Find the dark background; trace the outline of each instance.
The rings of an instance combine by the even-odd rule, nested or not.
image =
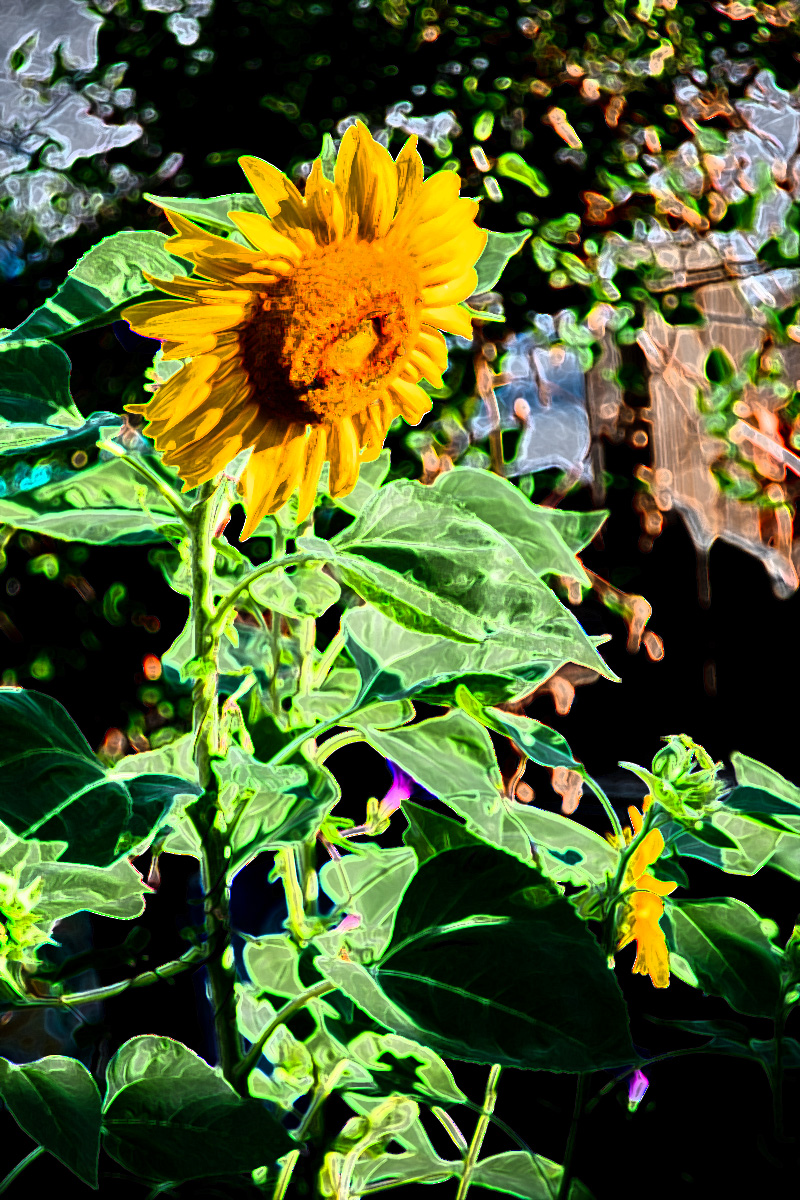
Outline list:
[[[580,688],[568,716],[557,716],[550,696],[535,700],[528,711],[561,731],[592,774],[605,781],[620,813],[644,791],[616,768],[620,758],[648,765],[663,735],[687,732],[719,760],[740,749],[796,780],[794,688],[797,597],[777,601],[759,562],[720,543],[711,550],[711,606],[698,605],[694,550],[682,523],[671,514],[650,553],[639,550],[640,519],[633,509],[634,467],[648,455],[625,444],[606,447],[610,516],[602,540],[583,554],[588,568],[652,603],[651,627],[664,639],[664,660],[626,652],[625,624],[590,597],[577,612],[588,631],[614,634],[602,653],[623,681]],[[413,7],[407,29],[392,24],[373,6],[218,2],[195,48],[212,47],[214,60],[199,62],[164,30],[162,14],[115,10],[100,35],[100,62],[130,61],[126,84],[158,114],[143,140],[115,156],[141,168],[149,146],[185,155],[171,192],[209,197],[246,188],[235,157],[252,152],[286,169],[318,153],[321,134],[351,112],[379,127],[386,107],[422,84],[430,91],[415,100],[415,115],[437,112],[455,102],[434,92],[443,62],[462,52],[446,41],[413,46]],[[9,548],[0,606],[5,613],[0,670],[13,669],[22,685],[47,692],[65,704],[94,749],[101,749],[110,729],[135,736],[169,724],[186,729],[186,707],[161,679],[155,688],[143,678],[143,658],[164,653],[186,622],[187,606],[148,561],[148,549],[83,548],[16,537]],[[719,1195],[746,1179],[772,1195],[797,1171],[797,1146],[776,1146],[770,1134],[771,1096],[761,1068],[742,1059],[694,1055],[652,1067],[648,1094],[636,1114],[627,1113],[625,1084],[607,1096],[582,1120],[574,1170],[600,1200],[632,1186],[658,1194]],[[179,1039],[212,1062],[215,1055],[202,974],[127,994],[85,1013],[73,1030],[36,1028],[16,1017],[6,1027],[5,1055],[20,1063],[48,1053],[78,1054],[100,1079],[107,1059],[129,1036],[153,1031]],[[138,396],[154,345],[108,329],[69,340],[75,400],[83,412],[113,409]],[[691,1035],[655,1026],[645,1016],[748,1020],[755,1036],[769,1037],[768,1023],[744,1018],[673,977],[668,991],[656,991],[647,977],[630,976],[634,947],[619,954],[617,975],[630,1005],[634,1042],[646,1054],[698,1043]],[[574,1094],[573,1078],[505,1070],[496,1111],[535,1151],[562,1162]],[[103,226],[60,243],[55,254],[4,285],[0,323],[14,326],[54,288],[93,240],[121,228],[167,228],[158,210],[141,199]],[[140,923],[152,936],[136,968],[174,958],[187,948],[179,931],[199,920],[199,879],[192,859],[167,855],[161,861],[161,883]],[[785,941],[800,907],[798,882],[771,870],[752,878],[728,876],[688,859],[692,897],[734,895],[777,922]],[[278,931],[284,916],[281,887],[266,883],[271,861],[263,856],[241,873],[233,887],[233,923],[248,934]],[[361,746],[341,750],[329,763],[344,787],[338,813],[362,822],[367,798],[387,790],[390,774],[376,754]],[[508,287],[526,288],[521,305],[506,299],[507,330],[525,328],[525,310],[555,312],[582,299],[575,288],[553,293],[525,254],[510,266]],[[601,142],[584,172],[544,162],[552,194],[536,208],[542,218],[575,208],[611,133],[600,127]],[[510,33],[481,32],[481,47],[462,50],[490,58],[487,76],[514,72],[513,55],[526,49],[513,31],[517,10],[511,6]],[[793,86],[791,46],[780,30],[764,52],[782,86]],[[10,1189],[69,1183],[66,1171],[42,1158]],[[477,1103],[482,1098],[488,1067],[452,1061],[456,1081]],[[149,1190],[116,1177],[116,1164],[103,1157],[101,1194],[146,1196]],[[90,923],[95,946],[117,945],[129,930],[127,924],[92,916]],[[20,1132],[5,1126],[0,1169],[6,1171],[33,1147]],[[497,230],[518,229],[511,206],[483,204],[480,221]],[[526,777],[542,807],[559,808],[545,772],[531,768]],[[797,1129],[798,1082],[789,1072],[786,1083],[786,1129]],[[29,564],[43,552],[60,557],[57,579],[29,572]],[[575,815],[597,830],[606,830],[600,807],[587,796]],[[230,1185],[194,1183],[176,1195],[233,1195]],[[327,1131],[339,1129],[351,1112],[336,1098],[327,1107]],[[489,1129],[483,1155],[515,1148],[501,1132]],[[437,1121],[425,1124],[440,1154],[455,1150]],[[113,981],[124,967],[77,980],[84,987]],[[419,466],[400,437],[392,443],[393,459]],[[571,492],[566,507],[592,508],[589,489]],[[476,1117],[464,1110],[452,1110],[469,1141]],[[404,822],[397,816],[384,844],[399,845]],[[612,1076],[600,1071],[588,1081],[591,1098]],[[69,925],[78,943],[89,936],[83,916]],[[456,1183],[437,1185],[443,1200],[456,1196]],[[707,4],[694,6],[702,20],[718,21]],[[418,145],[426,163],[439,165],[429,145]],[[731,44],[746,37],[740,22],[730,31]],[[469,119],[457,151],[471,142]],[[391,149],[395,154],[406,136],[396,132]],[[288,1195],[302,1195],[302,1173]],[[242,526],[236,511],[228,536]],[[304,1037],[303,1017],[291,1029]],[[636,408],[647,397],[625,397]],[[419,792],[414,799],[441,807]]]

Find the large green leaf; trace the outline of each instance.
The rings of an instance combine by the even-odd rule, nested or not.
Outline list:
[[[336,668],[328,674],[320,687],[295,697],[293,703],[293,720],[289,721],[291,727],[310,727],[321,721],[329,721],[337,715],[351,709],[361,687],[359,672],[351,668]],[[409,722],[415,715],[414,707],[408,699],[372,703],[344,718],[340,723],[343,727],[368,726],[379,729],[396,727]]]
[[[772,858],[780,840],[785,836],[779,830],[749,819],[723,807],[713,812],[710,825],[735,841],[735,847],[711,844],[700,839],[676,823],[666,824],[661,832],[675,855],[698,858],[731,874],[753,875]],[[706,822],[704,833],[710,824]]]
[[[76,482],[83,480],[86,471],[74,464],[73,456],[82,451],[84,466],[91,457],[95,457],[98,438],[111,426],[118,427],[121,419],[113,413],[99,412],[93,414],[77,426],[62,428],[45,425],[8,424],[0,427],[0,496],[7,498],[18,494],[49,489],[50,494],[57,490],[66,491]],[[90,474],[94,465],[87,469]]]
[[[403,835],[404,843],[412,847],[420,865],[437,854],[449,849],[465,846],[474,846],[483,844],[483,840],[468,830],[466,826],[450,818],[408,800],[404,800],[401,811],[409,826]]]
[[[423,1176],[430,1183],[435,1175],[440,1182],[458,1174],[462,1167],[461,1160],[444,1160],[437,1154],[419,1117],[419,1105],[397,1097],[395,1102],[404,1114],[398,1121],[398,1110],[390,1111],[391,1130],[381,1126],[376,1116],[371,1132],[374,1139],[369,1149],[362,1153],[355,1162],[352,1184],[353,1194],[363,1195],[370,1184],[375,1188],[380,1183],[393,1187],[405,1180],[413,1181]],[[373,1121],[372,1114],[386,1101],[384,1096],[373,1096],[352,1091],[344,1093],[343,1098],[358,1113]],[[390,1144],[398,1144],[404,1148],[400,1153],[381,1149],[390,1139]],[[393,1035],[386,1035],[388,1041]]]
[[[489,291],[498,283],[507,264],[511,257],[520,251],[525,242],[531,235],[530,229],[521,232],[507,233],[488,231],[487,242],[479,259],[475,265],[478,276],[475,294]]]
[[[163,528],[176,525],[176,514],[153,485],[143,479],[117,457],[73,473],[57,482],[37,484],[34,490],[16,498],[0,497],[0,523],[44,534],[57,539],[103,545],[121,545],[151,543],[165,540]],[[151,456],[147,465],[158,471],[156,459]]]
[[[144,278],[143,270],[160,278],[187,274],[190,264],[170,254],[164,247],[165,235],[152,230],[118,232],[100,240],[82,256],[52,297],[48,298],[18,326],[7,333],[0,341],[16,342],[40,338],[56,340],[110,323],[119,318],[120,308],[151,293],[163,298]]]
[[[376,459],[361,466],[358,480],[353,490],[346,495],[334,500],[335,505],[352,515],[357,515],[380,487],[389,471],[391,463],[390,450],[384,449]],[[323,465],[317,490],[326,496],[329,478],[329,462]]]
[[[201,790],[181,779],[165,775],[141,776],[130,785],[102,767],[75,723],[59,702],[41,693],[10,688],[0,692],[0,818],[19,838],[67,842],[67,856],[72,863],[106,867],[148,844],[170,810],[177,795]]]
[[[482,1187],[527,1200],[551,1200],[557,1195],[564,1168],[552,1160],[537,1154],[531,1155],[524,1151],[508,1151],[482,1159],[476,1164],[471,1177],[472,1186]],[[569,1200],[593,1200],[592,1193],[578,1180],[572,1179],[569,1189]]]
[[[0,1096],[18,1125],[36,1142],[54,1156],[91,1188],[97,1189],[101,1122],[101,1095],[94,1079],[82,1062],[60,1055],[51,1055],[27,1064],[16,1065],[0,1057]]]
[[[449,497],[484,523],[495,529],[514,547],[528,567],[537,575],[552,574],[569,576],[589,588],[590,582],[581,564],[560,534],[556,524],[551,518],[552,509],[533,504],[518,487],[490,472],[457,467],[439,475],[432,486],[434,490]],[[604,513],[575,514],[576,517],[599,517],[598,529],[608,514]]]
[[[337,554],[332,569],[361,596],[407,629],[469,642],[496,641],[525,636],[532,654],[544,655],[553,638],[569,643],[569,654],[607,676],[611,674],[571,612],[566,609],[506,538],[439,490],[410,481],[398,481],[385,486],[364,505],[354,522],[330,541]]]
[[[551,882],[533,867],[490,845],[450,849],[422,863],[406,888],[395,917],[391,943],[369,973],[351,963],[341,965],[363,971],[361,975],[332,968],[330,959],[315,959],[316,965],[374,1019],[404,1035],[409,1024],[416,1030],[411,1036],[450,1058],[562,1072],[578,1072],[638,1062],[630,1038],[624,999],[595,938]]]
[[[227,214],[231,211],[250,212],[266,215],[263,206],[255,194],[249,192],[230,194],[208,198],[176,197],[160,197],[144,192],[144,199],[166,210],[177,213],[199,224],[233,232],[239,229]]]
[[[736,1012],[759,1017],[774,1017],[781,990],[781,952],[764,930],[762,920],[749,906],[734,898],[723,897],[700,900],[683,899],[671,900],[666,907],[664,929],[669,948],[686,962],[704,991],[723,998]]]
[[[117,1162],[137,1176],[156,1181],[178,1182],[225,1174],[239,1174],[274,1162],[293,1147],[289,1135],[260,1102],[239,1096],[222,1076],[183,1044],[168,1037],[145,1035],[130,1039],[116,1053],[107,1067],[107,1089],[103,1109],[103,1149]]]
[[[582,764],[576,761],[566,740],[555,730],[534,719],[492,707],[483,706],[463,684],[456,687],[456,702],[471,717],[483,725],[498,732],[514,741],[520,751],[537,764],[553,768],[561,766],[582,773],[584,770]]]
[[[46,340],[33,340],[24,342],[10,343],[0,341],[0,419],[14,423],[51,425],[51,434],[58,432],[57,426],[82,424],[84,418],[74,404],[70,391],[71,364],[67,355],[61,348]]]
[[[443,705],[453,703],[457,682],[462,682],[484,703],[506,702],[526,696],[568,661],[583,664],[616,681],[618,677],[611,672],[595,649],[595,640],[587,637],[575,622],[574,626],[552,622],[538,625],[534,618],[526,629],[521,621],[518,628],[504,630],[480,643],[468,644],[404,628],[369,605],[348,610],[341,621],[347,648],[362,678],[361,704],[377,699],[388,700],[414,697]],[[595,639],[600,644],[609,638]]]

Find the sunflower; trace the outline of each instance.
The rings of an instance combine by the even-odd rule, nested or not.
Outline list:
[[[174,298],[137,304],[121,313],[136,333],[163,341],[163,358],[187,360],[146,405],[126,405],[127,412],[144,414],[156,448],[183,479],[185,491],[215,477],[242,449],[253,448],[238,485],[247,513],[242,539],[249,537],[263,517],[283,507],[299,484],[298,523],[306,519],[313,506],[322,465],[329,461],[329,493],[337,499],[355,488],[361,463],[376,459],[396,415],[415,425],[431,407],[430,395],[418,384],[423,377],[440,388],[448,356],[442,331],[471,338],[471,316],[460,304],[477,289],[476,263],[489,235],[475,224],[478,202],[459,196],[460,177],[450,169],[436,172],[423,182],[423,164],[412,135],[394,159],[360,121],[342,136],[332,181],[324,175],[320,159],[314,162],[303,194],[274,166],[256,157],[241,157],[240,164],[266,214],[235,210],[228,215],[249,245],[212,235],[178,214],[166,211],[177,234],[165,243],[171,252],[195,264],[192,276],[164,280],[145,275],[152,284]]]
[[[678,883],[660,880],[646,872],[646,868],[657,860],[663,851],[665,843],[660,832],[655,829],[649,832],[635,851],[626,869],[624,886],[637,889],[627,897],[625,913],[619,928],[620,938],[616,950],[620,950],[635,939],[637,943],[637,953],[632,973],[649,974],[655,987],[663,988],[669,985],[669,960],[665,937],[659,923],[664,910],[662,898],[676,889]],[[634,835],[638,835],[643,825],[643,817],[633,805],[628,810],[633,832],[625,830],[625,840],[629,845]],[[643,802],[643,812],[649,808],[654,799],[649,794]],[[606,834],[607,839],[615,846],[619,843],[614,834]]]

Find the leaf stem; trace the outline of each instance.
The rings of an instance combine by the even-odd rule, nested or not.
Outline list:
[[[32,1162],[45,1152],[44,1146],[39,1145],[32,1151],[12,1169],[0,1183],[0,1193],[4,1192]]]
[[[173,509],[183,524],[188,528],[190,527],[190,514],[181,502],[175,492],[136,457],[127,453],[113,442],[101,439],[97,443],[98,448],[112,454],[126,462],[132,469],[138,473],[155,487]]]
[[[327,758],[337,750],[353,743],[362,742],[367,740],[365,734],[358,730],[347,730],[340,734],[334,736],[327,740],[319,747],[315,756],[316,762],[319,764],[323,763]]]
[[[274,570],[296,565],[298,566],[313,562],[329,562],[328,556],[307,552],[299,552],[282,556],[261,564],[236,585],[219,603],[217,611],[217,623],[221,624],[222,620],[229,609],[235,605],[239,597],[245,592],[260,578]]]
[[[588,1072],[580,1072],[577,1079],[575,1100],[573,1114],[567,1141],[561,1179],[557,1196],[557,1200],[568,1200],[569,1191],[572,1180],[572,1171],[578,1127],[583,1107],[583,1103]]]
[[[322,654],[314,673],[313,680],[313,688],[319,688],[325,679],[345,645],[345,636],[340,628]]]
[[[293,1014],[303,1008],[309,1001],[336,989],[337,985],[325,980],[308,989],[293,999],[280,1010],[259,1036],[257,1040],[237,1065],[234,1072],[237,1079],[242,1079],[246,1082],[248,1076],[256,1066],[261,1056],[264,1046],[272,1035],[274,1031],[287,1021]]]
[[[342,720],[357,711],[358,707],[357,702],[334,717],[300,733],[292,741],[288,743],[269,760],[269,765],[273,766],[281,764],[291,757],[306,741],[317,738],[321,733],[326,732],[342,722]]]
[[[493,1113],[497,1097],[497,1085],[502,1069],[501,1064],[493,1064],[490,1070],[486,1088],[483,1110],[479,1119],[464,1162],[456,1196],[456,1200],[465,1200],[471,1184],[471,1177],[478,1159],[485,1135],[487,1131],[491,1114]]]

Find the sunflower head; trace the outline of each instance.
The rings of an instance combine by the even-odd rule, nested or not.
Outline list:
[[[189,489],[216,476],[241,450],[253,449],[238,485],[248,515],[241,537],[248,538],[263,517],[280,509],[299,486],[298,522],[312,511],[322,465],[329,462],[329,493],[336,498],[354,489],[361,463],[377,458],[395,416],[416,425],[432,405],[420,379],[440,387],[448,357],[443,332],[472,337],[471,316],[460,304],[477,288],[476,264],[488,235],[475,224],[478,202],[459,196],[459,175],[444,169],[423,180],[423,165],[412,136],[394,159],[359,121],[342,138],[331,180],[316,159],[302,195],[285,174],[261,159],[246,156],[238,160],[264,212],[231,211],[228,216],[248,245],[213,235],[175,213],[166,213],[177,234],[166,242],[173,253],[195,264],[191,277],[149,281],[173,298],[134,305],[121,314],[137,333],[162,340],[164,358],[185,360],[181,368],[159,387],[150,403],[125,407],[148,418],[146,431]]]

